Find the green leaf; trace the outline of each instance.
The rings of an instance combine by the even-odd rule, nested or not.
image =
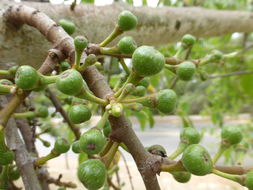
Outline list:
[[[127,3],[131,5],[133,5],[133,0],[126,0]]]

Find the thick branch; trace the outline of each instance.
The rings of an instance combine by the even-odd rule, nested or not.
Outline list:
[[[117,4],[99,7],[91,5],[78,5],[74,12],[69,10],[69,6],[61,5],[54,5],[46,3],[35,3],[27,2],[26,4],[42,11],[52,18],[56,21],[63,17],[74,21],[77,26],[77,30],[76,34],[85,34],[89,40],[95,43],[101,42],[113,29],[118,13],[124,9],[128,9],[134,12],[140,20],[136,30],[126,33],[134,36],[140,46],[142,44],[159,45],[177,41],[186,33],[190,33],[198,37],[205,37],[221,35],[236,32],[253,32],[252,12],[230,11],[225,11],[209,10],[201,8],[192,7],[185,8],[163,7],[156,8],[146,7],[132,7],[121,4]],[[27,64],[36,65],[41,63],[46,54],[45,50],[49,48],[50,44],[43,37],[39,35],[37,31],[28,27],[24,27],[18,32],[12,30],[6,27],[1,18],[1,10],[0,12],[0,51],[1,63],[14,62],[21,64]],[[0,1],[0,8],[4,9],[7,6],[3,4],[12,4],[7,0]],[[19,15],[17,13],[16,19]]]

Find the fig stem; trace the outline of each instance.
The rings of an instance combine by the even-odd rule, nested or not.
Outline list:
[[[100,47],[104,47],[105,46],[115,39],[115,38],[123,33],[123,29],[122,31],[118,26],[115,26],[114,30],[112,32],[104,41],[99,44]]]
[[[11,75],[10,71],[6,70],[0,70],[0,75],[7,76]]]
[[[173,57],[177,59],[179,59],[180,55],[187,49],[186,46],[182,45],[181,45]]]
[[[113,46],[115,47],[100,47],[99,50],[101,54],[110,55],[118,54],[121,52],[119,51],[117,46]]]
[[[183,154],[183,151],[187,148],[188,144],[181,142],[180,142],[176,150],[169,156],[168,155],[168,159],[172,160],[179,156],[182,152]]]
[[[80,63],[82,52],[79,52],[75,51],[75,63],[73,67],[74,69],[79,70],[80,66]]]
[[[0,85],[0,94],[4,94],[9,93],[12,91],[10,90],[16,87],[13,85]]]
[[[121,103],[138,103],[139,102],[140,103],[141,102],[149,99],[155,97],[156,94],[155,93],[153,94],[141,97],[136,98],[126,99],[122,100]]]
[[[30,111],[28,112],[18,113],[14,113],[12,116],[16,118],[33,118],[37,116],[35,112]]]
[[[106,110],[101,118],[97,124],[96,127],[100,129],[104,129],[103,128],[105,125],[106,121],[107,121],[109,116],[109,112]]]
[[[97,97],[87,90],[83,87],[83,88],[79,94],[80,95],[77,95],[78,98],[85,99],[92,102],[103,105],[107,105],[108,103],[108,101]]]
[[[53,149],[48,155],[41,157],[36,160],[34,164],[35,164],[36,167],[38,167],[45,164],[46,162],[50,160],[59,156],[61,154],[57,152]]]
[[[5,152],[9,149],[8,148],[5,142],[5,138],[4,129],[2,125],[0,125],[0,152]]]
[[[186,170],[183,165],[181,161],[178,161],[178,162],[170,164],[167,164],[161,165],[160,170],[165,172],[169,172],[182,171],[186,171]]]
[[[110,165],[113,160],[118,149],[120,143],[116,142],[113,142],[113,143],[110,149],[106,154],[107,155],[104,155],[102,159],[104,162],[107,169],[108,169]]]
[[[130,72],[130,71],[125,62],[123,58],[121,58],[120,61],[120,63],[124,70],[129,76]]]
[[[237,182],[242,185],[243,185],[243,180],[242,176],[238,175],[234,175],[222,172],[216,169],[213,169],[212,172],[214,174],[227,179]]]
[[[215,164],[221,156],[223,153],[228,147],[229,146],[223,146],[222,144],[220,145],[218,150],[213,158],[212,162],[214,163],[212,164]]]
[[[105,146],[103,150],[100,154],[101,157],[105,155],[106,155],[106,154],[110,149],[113,144],[113,142],[114,141],[110,140],[108,141],[107,141]]]
[[[135,73],[135,72],[132,71],[123,85],[117,92],[115,92],[114,96],[115,98],[119,97],[122,92],[125,88],[128,83],[133,83],[134,85],[142,79],[143,78],[138,77]]]
[[[9,169],[9,165],[4,165],[6,166],[3,166],[0,176],[0,186],[2,187],[6,187],[7,189],[8,183]]]
[[[244,150],[245,151],[241,150],[239,151],[237,151],[235,156],[236,158],[235,157],[236,162],[234,162],[238,165],[241,165],[243,162],[245,157],[246,151]]]
[[[52,76],[46,76],[42,75],[42,76],[44,80],[42,80],[44,84],[50,84],[55,83],[57,78],[58,78],[58,75]]]

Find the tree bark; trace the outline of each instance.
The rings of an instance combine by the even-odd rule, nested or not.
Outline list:
[[[98,6],[83,4],[77,6],[74,12],[70,10],[69,6],[61,5],[54,5],[46,3],[22,2],[25,4],[40,10],[56,21],[62,18],[71,20],[78,26],[75,35],[86,35],[90,42],[95,43],[101,42],[112,30],[114,26],[120,11],[127,9],[133,12],[138,18],[139,22],[136,29],[125,34],[132,35],[136,40],[139,45],[145,44],[148,45],[160,45],[179,40],[185,33],[190,33],[198,37],[206,37],[222,35],[235,32],[253,32],[253,13],[249,12],[235,11],[221,11],[192,7],[183,8],[167,7],[152,8],[150,7],[133,7],[120,3],[104,6]],[[0,68],[7,65],[6,63],[15,62],[19,64],[29,64],[38,67],[47,53],[46,50],[50,48],[50,43],[41,36],[37,30],[33,28],[25,26],[17,32],[6,26],[3,20],[2,15],[7,6],[11,4],[9,0],[1,0],[0,5]]]

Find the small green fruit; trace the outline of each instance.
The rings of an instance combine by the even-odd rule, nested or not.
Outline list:
[[[134,89],[133,94],[135,96],[145,96],[146,92],[146,88],[143,86],[138,86]]]
[[[193,145],[188,146],[184,152],[181,160],[183,164],[187,171],[195,175],[199,176],[203,176],[207,174],[211,173],[213,166],[212,160],[210,155],[206,149],[200,145],[196,144],[191,144]]]
[[[179,171],[181,172],[171,172],[171,173],[176,181],[180,183],[187,183],[191,178],[191,173],[183,171]]]
[[[132,54],[135,50],[137,47],[136,43],[133,38],[129,36],[126,36],[124,37],[119,41],[117,45],[120,52],[124,54]]]
[[[76,28],[74,23],[68,20],[64,19],[60,19],[58,22],[58,23],[65,31],[66,32],[70,35],[72,35],[75,31]]]
[[[181,41],[183,41],[181,42],[188,46],[192,46],[196,41],[196,38],[193,36],[189,34],[185,34],[187,35],[184,35]]]
[[[66,61],[64,61],[60,63],[60,70],[63,71],[70,69],[70,64]]]
[[[39,81],[40,77],[38,73],[33,67],[26,65],[19,67],[16,73],[15,78],[15,84],[20,88],[24,90],[31,90],[35,88]]]
[[[148,87],[150,83],[150,79],[149,78],[146,78],[142,79],[142,80],[138,82],[137,86],[144,86],[146,89]]]
[[[81,152],[79,140],[75,141],[72,145],[72,151],[77,154]]]
[[[48,108],[45,106],[40,106],[37,110],[36,112],[38,117],[46,118],[47,117],[49,113],[48,112]]]
[[[169,89],[167,89],[159,91],[157,96],[158,100],[157,105],[157,109],[163,113],[168,114],[173,112],[174,111],[177,104],[177,96],[175,92],[173,90]]]
[[[89,155],[97,154],[100,152],[101,152],[105,145],[106,140],[105,138],[99,129],[94,128],[87,131],[88,132],[83,133],[79,141],[80,146],[81,150]]]
[[[214,50],[210,56],[209,58],[210,62],[216,62],[221,60],[223,56],[222,52],[218,51],[219,50]]]
[[[134,52],[132,57],[133,67],[134,70],[139,76],[144,77],[154,75],[160,72],[163,68],[165,63],[165,59],[163,55],[158,51],[153,48],[154,47],[148,46],[139,46]]]
[[[69,119],[75,124],[79,124],[89,120],[91,117],[91,112],[90,110],[87,106],[80,104],[78,105],[71,106],[68,112]]]
[[[13,151],[7,151],[3,152],[0,152],[0,165],[7,165],[12,163],[14,159],[14,155]]]
[[[123,110],[123,105],[120,103],[114,103],[112,104],[111,105],[111,115],[115,117],[118,117],[122,114]]]
[[[195,128],[191,127],[186,127],[188,128],[184,128],[180,134],[180,138],[181,142],[188,144],[188,145],[193,144],[198,144],[200,140],[200,135],[199,133]]]
[[[250,190],[253,190],[253,170],[252,170],[250,171],[246,174],[245,186]]]
[[[121,30],[126,31],[130,30],[136,27],[137,23],[137,17],[129,11],[125,10],[121,12],[118,17],[118,25]]]
[[[229,146],[232,145],[240,143],[243,137],[241,132],[239,128],[236,126],[224,126],[222,129],[221,135],[223,143],[224,143]]]
[[[65,71],[57,78],[56,82],[56,86],[58,90],[59,90],[63,93],[69,95],[74,95],[79,94],[84,84],[82,76],[79,72],[73,69],[70,69]]]
[[[77,36],[76,38],[75,36],[74,42],[75,48],[78,53],[82,53],[85,48],[86,48],[88,44],[88,40],[83,36]]]
[[[70,150],[70,145],[69,143],[66,139],[62,138],[57,138],[57,140],[55,142],[54,146],[54,150],[58,153],[62,154],[68,152],[69,148]]]
[[[147,151],[150,152],[152,154],[158,155],[162,157],[167,157],[167,153],[164,147],[160,145],[153,145],[149,147],[148,146]]]
[[[110,134],[112,129],[109,121],[106,121],[105,125],[103,129],[103,133],[105,137],[109,137]]]
[[[187,81],[191,80],[195,72],[196,68],[195,64],[191,62],[187,61],[184,62],[179,64],[177,69],[176,72],[178,76],[181,80]]]
[[[4,85],[9,86],[14,85],[12,84],[14,83],[9,80],[5,79],[1,79],[0,81],[0,85]]]
[[[80,164],[78,168],[78,177],[79,179],[87,189],[92,190],[96,190],[100,188],[104,185],[106,178],[106,168],[105,166],[100,160],[96,159],[89,159],[91,160],[87,160]]]

